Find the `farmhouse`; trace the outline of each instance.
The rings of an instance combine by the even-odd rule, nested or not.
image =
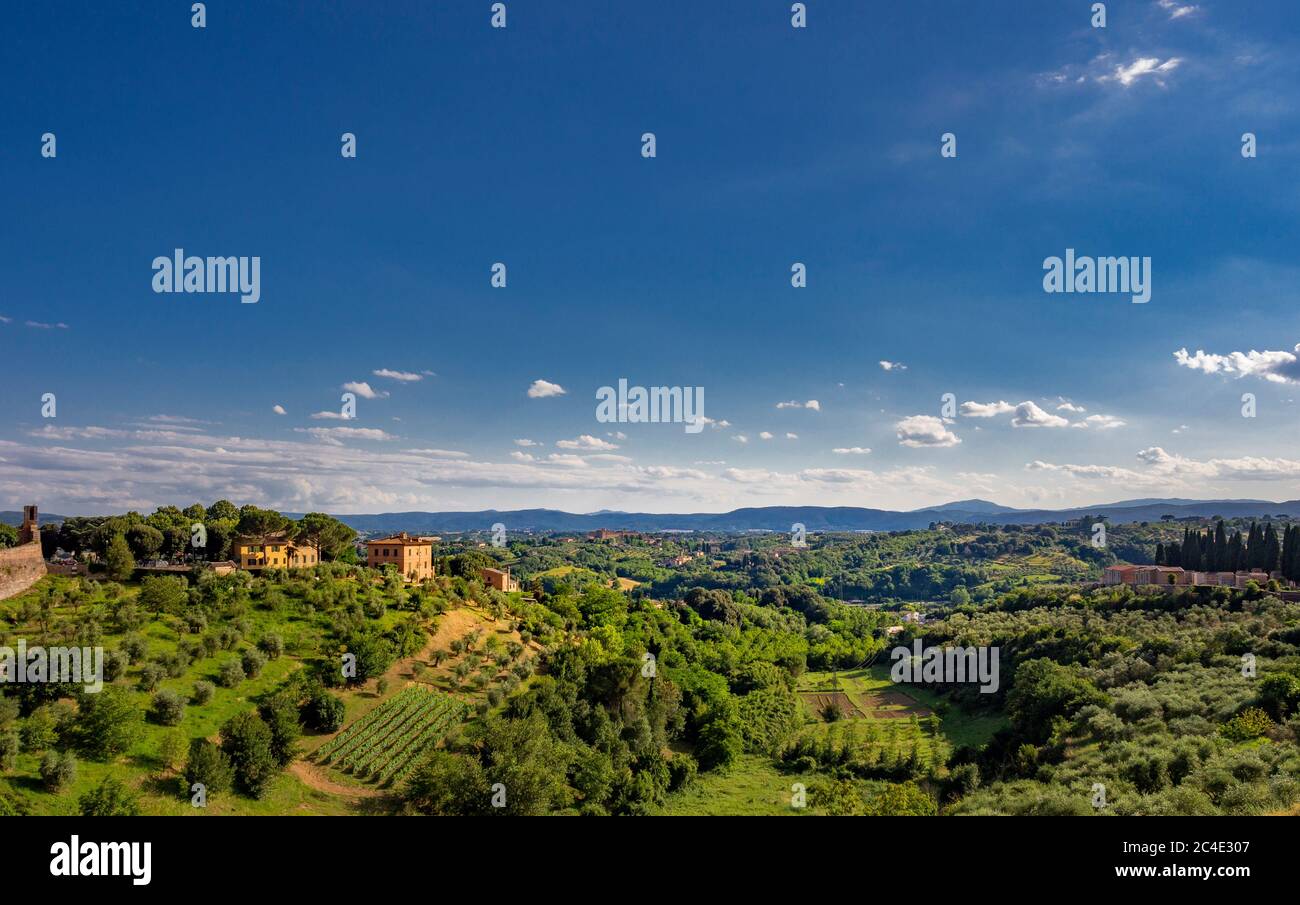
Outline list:
[[[433,577],[434,573],[432,538],[415,537],[404,532],[392,536],[366,542],[367,566],[378,569],[388,565],[394,566],[403,577],[410,581],[419,581]]]
[[[300,545],[283,532],[257,536],[242,536],[235,539],[233,546],[233,558],[238,568],[253,571],[265,569],[287,569],[313,567],[319,563],[318,552],[309,545]]]
[[[482,568],[480,572],[483,582],[496,590],[504,592],[514,592],[519,590],[518,580],[511,577],[508,567],[503,570],[492,568]]]

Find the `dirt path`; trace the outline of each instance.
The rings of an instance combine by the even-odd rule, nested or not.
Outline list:
[[[356,800],[370,798],[382,797],[385,793],[378,789],[340,784],[330,779],[326,776],[323,768],[303,760],[294,760],[288,767],[289,771],[304,784],[315,790],[342,798]]]

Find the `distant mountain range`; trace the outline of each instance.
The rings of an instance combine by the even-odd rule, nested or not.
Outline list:
[[[337,516],[344,522],[368,536],[406,530],[412,533],[447,533],[489,530],[494,523],[503,523],[509,531],[584,533],[602,528],[651,532],[661,531],[730,532],[753,530],[787,532],[793,523],[801,523],[810,531],[886,531],[924,528],[935,521],[999,524],[1040,524],[1074,520],[1086,516],[1105,516],[1113,523],[1158,521],[1165,515],[1182,518],[1287,516],[1300,519],[1300,501],[1152,499],[1137,499],[1101,505],[1063,509],[1015,509],[976,498],[908,511],[896,511],[856,507],[784,506],[742,508],[723,513],[666,514],[607,511],[578,514],[548,509],[429,512],[421,511]],[[0,511],[0,523],[21,524],[20,511]],[[61,521],[65,516],[41,513],[41,524]]]
[[[1065,509],[1017,509],[974,498],[910,511],[896,511],[856,507],[788,506],[742,508],[723,513],[666,514],[605,511],[581,514],[545,509],[462,512],[410,512],[338,516],[343,522],[368,535],[400,531],[423,533],[485,531],[498,521],[511,531],[554,532],[583,532],[606,528],[611,530],[725,532],[756,530],[787,532],[793,523],[801,523],[810,531],[885,531],[924,528],[936,521],[1001,524],[1038,524],[1067,521],[1087,516],[1105,516],[1113,523],[1159,521],[1164,514],[1180,518],[1288,516],[1300,519],[1300,501],[1276,502],[1253,500],[1132,500],[1103,505]]]

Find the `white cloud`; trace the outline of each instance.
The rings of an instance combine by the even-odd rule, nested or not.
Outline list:
[[[533,455],[517,450],[511,453],[511,457],[521,462],[533,462],[537,460]]]
[[[583,468],[588,467],[588,463],[582,456],[571,454],[559,454],[553,453],[547,456],[547,461],[553,464],[569,467],[578,467]]]
[[[981,403],[970,401],[962,403],[960,407],[960,413],[964,416],[978,418],[988,418],[1006,414],[1010,414],[1016,410],[1014,405],[1000,400],[995,402]]]
[[[1098,430],[1106,430],[1115,429],[1123,426],[1127,423],[1116,416],[1098,414],[1094,414],[1078,422],[1073,423],[1070,427],[1077,428],[1094,428]]]
[[[306,433],[324,442],[333,443],[340,443],[345,439],[356,439],[380,441],[395,440],[394,436],[380,429],[372,428],[333,427],[329,428],[295,428],[296,432]]]
[[[1291,351],[1251,351],[1246,353],[1234,351],[1225,355],[1208,353],[1198,349],[1195,354],[1190,354],[1186,348],[1178,349],[1173,355],[1178,365],[1208,374],[1222,374],[1240,378],[1250,376],[1276,383],[1291,384],[1300,383],[1300,343]]]
[[[896,362],[885,360],[880,360],[878,363],[879,367],[886,372],[898,370],[906,370],[907,366],[900,362]]]
[[[404,382],[414,382],[422,380],[422,374],[411,372],[405,372],[384,368],[371,371],[374,376],[386,378]]]
[[[831,452],[841,455],[866,455],[871,453],[871,448],[856,447],[846,447],[834,448]]]
[[[513,441],[515,445],[522,447],[534,447],[540,445],[539,443],[530,439],[520,438]]]
[[[1116,81],[1127,89],[1140,78],[1149,77],[1163,87],[1164,83],[1161,77],[1175,70],[1182,62],[1182,58],[1172,57],[1163,61],[1156,57],[1141,57],[1126,65],[1116,65],[1111,75],[1098,77],[1099,82]]]
[[[370,386],[368,382],[360,381],[346,382],[342,385],[342,389],[346,392],[351,392],[362,398],[369,399],[376,399],[389,397],[389,393],[385,391],[376,391]]]
[[[1056,411],[1064,411],[1072,413],[1083,413],[1087,411],[1085,407],[1078,405],[1067,400],[1062,400],[1056,407]]]
[[[611,432],[607,432],[607,436],[619,441],[624,441],[627,439],[627,435],[621,431],[615,431]]]
[[[562,395],[566,394],[566,390],[558,384],[541,379],[536,379],[530,386],[527,392],[528,398],[544,398]]]
[[[285,415],[286,411],[284,407],[279,404],[275,404],[272,408],[273,413],[280,415]]]
[[[557,441],[556,446],[563,449],[584,450],[610,450],[619,449],[617,445],[600,439],[591,435],[584,434],[573,440],[563,440]]]
[[[796,400],[789,400],[791,401],[780,402],[776,404],[776,409],[802,408],[820,412],[821,409],[819,400],[809,400],[802,403]]]
[[[1276,457],[1260,457],[1254,456],[1198,460],[1169,452],[1160,447],[1151,447],[1138,451],[1136,457],[1143,467],[1141,470],[1107,465],[1055,464],[1037,460],[1026,465],[1028,470],[1063,473],[1078,478],[1110,481],[1127,486],[1138,486],[1193,489],[1204,494],[1207,481],[1220,480],[1236,481],[1247,480],[1269,481],[1292,480],[1300,477],[1300,461]]]
[[[340,412],[326,410],[310,414],[310,418],[318,420],[351,420]]]
[[[68,325],[62,322],[54,323],[49,323],[26,320],[25,326],[38,329],[62,329],[64,330],[69,329]]]
[[[1158,0],[1159,6],[1169,12],[1171,20],[1181,18],[1191,14],[1199,8],[1194,5],[1183,5],[1174,0]]]
[[[743,434],[738,434],[733,436],[733,440],[734,439],[742,444],[747,444],[749,441],[749,437]]]
[[[759,438],[763,440],[769,440],[773,439],[774,435],[770,432],[766,431],[759,432]]]
[[[949,431],[942,420],[934,416],[922,415],[912,415],[897,422],[895,428],[900,445],[911,447],[927,447],[938,448],[955,446],[962,441],[953,432]]]
[[[797,434],[788,432],[784,435],[787,440],[797,440],[799,439]]]
[[[1024,401],[1017,406],[1011,424],[1016,427],[1064,427],[1070,423],[1065,418],[1048,413],[1031,401]]]

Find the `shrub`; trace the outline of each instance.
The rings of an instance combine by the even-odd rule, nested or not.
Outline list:
[[[133,664],[143,659],[147,652],[147,645],[143,638],[138,635],[131,634],[123,638],[118,648],[126,654],[129,660]]]
[[[212,698],[215,692],[215,687],[212,682],[205,680],[199,680],[194,683],[192,699],[194,704],[201,705],[208,703]]]
[[[284,653],[284,642],[282,638],[279,634],[269,633],[258,643],[258,648],[271,660],[277,659]]]
[[[83,794],[78,800],[79,815],[86,817],[103,816],[139,816],[139,808],[135,796],[131,794],[123,784],[113,777],[105,777],[96,788]]]
[[[218,673],[218,683],[224,688],[233,688],[246,678],[245,670],[240,660],[230,659],[221,664]]]
[[[1221,735],[1232,741],[1245,741],[1263,736],[1274,724],[1265,711],[1251,706],[1221,726],[1219,730]]]
[[[279,694],[266,701],[259,709],[259,714],[270,729],[272,738],[271,743],[272,752],[278,764],[283,767],[293,760],[297,753],[296,744],[301,734],[301,728],[297,705],[285,694]]]
[[[76,777],[77,765],[75,757],[69,752],[61,753],[50,751],[44,755],[39,768],[40,776],[45,787],[48,791],[55,792],[61,791],[74,782]]]
[[[277,770],[278,764],[273,748],[273,735],[271,730],[258,714],[250,711],[233,716],[221,729],[222,749],[230,759],[237,785],[245,792],[255,798],[261,797],[267,785]]]
[[[165,689],[158,692],[153,698],[150,713],[153,720],[161,725],[168,726],[176,726],[183,720],[185,708],[184,701],[177,693],[169,689]]]
[[[262,652],[251,648],[244,651],[241,656],[241,662],[243,670],[248,678],[256,678],[267,663],[267,658]]]
[[[123,650],[113,650],[106,654],[104,662],[104,680],[111,683],[122,677],[130,663],[130,658]]]
[[[139,729],[140,714],[132,692],[119,686],[106,686],[100,693],[82,693],[78,698],[78,710],[71,724],[71,735],[80,750],[88,756],[98,760],[106,760],[126,751],[136,739]]]
[[[304,721],[308,727],[318,731],[327,732],[334,732],[342,725],[345,715],[345,705],[341,699],[323,689],[317,689],[309,698],[303,710]]]
[[[159,744],[159,758],[164,768],[169,770],[178,768],[183,765],[187,749],[184,735],[178,729],[163,734]]]
[[[19,736],[14,731],[0,733],[0,772],[7,772],[14,768],[20,748]]]
[[[156,690],[161,682],[166,676],[166,669],[157,663],[150,663],[143,666],[140,673],[139,682],[140,689],[145,692],[152,692]]]
[[[208,795],[224,792],[231,788],[234,772],[229,756],[219,747],[206,739],[201,738],[192,740],[184,774],[190,793],[195,784],[201,784]]]

